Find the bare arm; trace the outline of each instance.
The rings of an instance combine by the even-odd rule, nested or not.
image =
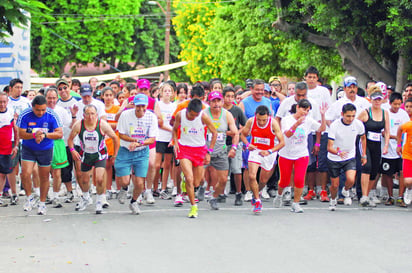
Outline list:
[[[120,143],[119,139],[110,125],[110,124],[105,121],[101,121],[100,123],[101,129],[104,134],[108,136],[113,140],[114,148],[114,153],[112,157],[115,158],[117,155],[119,149]]]
[[[217,139],[217,131],[213,124],[211,120],[206,114],[202,113],[202,122],[208,129],[212,135],[212,138],[209,146],[210,147],[208,148],[213,150],[214,147]]]
[[[67,141],[67,143],[71,153],[74,160],[79,160],[81,159],[80,156],[77,151],[74,150],[74,145],[73,141],[74,139],[79,133],[80,132],[81,120],[78,120],[73,126],[71,132]]]
[[[385,142],[384,147],[382,151],[382,154],[387,154],[388,152],[389,143],[390,139],[390,125],[389,114],[385,109],[384,113],[385,121],[384,136]]]

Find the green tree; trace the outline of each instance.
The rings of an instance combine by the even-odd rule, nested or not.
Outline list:
[[[337,50],[345,70],[354,75],[362,82],[372,78],[395,86],[398,92],[411,74],[412,22],[412,2],[403,0],[384,0],[380,1],[370,0],[293,0],[289,1],[281,0],[275,1],[278,12],[278,17],[272,25],[286,34],[289,39],[297,38],[308,43]]]
[[[29,12],[33,17],[33,15],[42,16],[41,12],[44,10],[48,10],[47,6],[42,3],[42,2],[34,0],[15,0],[11,1],[3,1],[0,5],[0,42],[5,42],[4,38],[8,37],[13,35],[13,31],[12,26],[14,25],[20,27],[27,26],[28,22],[30,19]]]
[[[77,64],[82,64],[105,61],[113,66],[119,60],[119,65],[131,61],[134,50],[138,46],[132,38],[135,30],[135,25],[143,25],[143,19],[139,14],[139,10],[142,0],[126,0],[122,1],[110,0],[74,0],[70,1],[62,0],[46,0],[42,1],[51,9],[51,14],[54,18],[45,23],[40,17],[32,16],[32,67],[42,74],[52,75],[61,73],[68,62],[73,62]]]

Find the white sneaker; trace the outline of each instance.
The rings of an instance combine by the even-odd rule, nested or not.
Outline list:
[[[146,191],[144,195],[146,203],[151,205],[156,203],[155,202],[153,195],[151,191]]]
[[[285,191],[283,195],[283,201],[285,206],[290,206],[292,198],[292,195],[290,191]]]
[[[294,203],[292,203],[291,212],[299,213],[303,213],[303,209],[301,207],[299,203],[292,202]]]
[[[92,183],[90,190],[90,192],[92,195],[96,195],[97,191],[96,190],[96,185],[95,187]]]
[[[369,204],[369,198],[366,196],[362,196],[359,201],[361,206],[363,207],[367,207]]]
[[[352,198],[350,197],[345,197],[344,200],[344,205],[349,206],[353,205],[352,204]]]
[[[127,193],[123,188],[119,191],[118,196],[118,200],[120,204],[124,204],[126,200],[126,197]]]
[[[75,210],[78,211],[82,211],[86,209],[86,208],[89,204],[89,199],[87,199],[82,196],[80,199],[80,200],[76,205]]]
[[[177,194],[177,187],[173,187],[172,192],[172,197],[175,197]]]
[[[349,190],[345,190],[345,187],[343,187],[341,192],[344,197],[350,197],[350,191]]]
[[[137,202],[134,202],[129,204],[129,208],[131,209],[133,215],[134,214],[138,215],[140,214],[140,210],[139,206]]]
[[[23,206],[23,210],[26,211],[31,211],[33,207],[33,196],[28,196],[27,195],[26,200]]]
[[[247,191],[244,197],[244,201],[246,202],[250,202],[252,200],[253,196],[253,195],[252,191]]]
[[[139,204],[137,205],[142,205],[143,203],[143,196],[144,195],[140,194],[137,199],[136,202]]]
[[[412,189],[406,188],[405,192],[404,193],[404,201],[406,205],[410,205],[412,201]]]
[[[103,208],[107,208],[111,205],[110,204],[107,200],[107,199],[106,195],[103,195],[102,198],[102,206]]]
[[[283,204],[282,195],[277,194],[274,199],[273,202],[274,207],[280,208],[280,206],[281,208]]]
[[[213,192],[211,191],[205,191],[204,197],[206,198],[204,199],[211,199],[213,196]]]
[[[376,207],[377,206],[376,203],[375,203],[373,198],[369,198],[369,207]]]
[[[61,208],[63,207],[59,199],[60,198],[55,197],[57,198],[55,198],[52,200],[52,204],[53,208]]]
[[[96,201],[96,214],[101,214],[103,209],[103,202],[101,201]]]
[[[40,215],[45,215],[47,214],[47,210],[46,205],[40,205],[38,206],[38,210],[37,214]]]
[[[271,198],[270,197],[267,191],[266,185],[261,191],[260,194],[261,199],[267,200]]]
[[[370,200],[372,200],[375,204],[379,204],[382,202],[377,198],[376,191],[377,190],[371,190],[369,194],[369,196]]]
[[[380,194],[381,200],[385,202],[388,200],[389,200],[389,196],[387,187],[381,187]]]
[[[175,198],[174,205],[175,207],[179,207],[183,206],[183,202],[184,202],[181,194],[177,194]]]
[[[336,210],[337,200],[335,199],[330,199],[329,209],[330,211],[334,211]]]

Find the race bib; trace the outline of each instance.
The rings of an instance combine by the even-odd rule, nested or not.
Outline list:
[[[135,127],[131,126],[130,129],[130,137],[134,138],[135,139],[144,139],[146,135],[144,129],[141,127]]]
[[[115,121],[115,116],[117,115],[112,113],[108,113],[106,114],[107,118],[107,121]]]
[[[368,140],[378,142],[381,140],[381,134],[379,133],[369,131],[367,137]]]
[[[270,144],[270,139],[268,138],[254,137],[254,143],[256,144],[260,144],[269,146]]]
[[[215,141],[220,142],[224,142],[226,138],[226,134],[224,133],[218,133],[217,138],[217,140]],[[213,134],[209,133],[208,135],[207,133],[207,140],[210,142],[212,140]]]

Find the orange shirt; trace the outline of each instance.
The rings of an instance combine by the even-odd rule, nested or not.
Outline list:
[[[402,133],[406,133],[406,140],[404,145],[402,149],[402,158],[405,159],[412,160],[412,120],[401,125],[400,127],[402,131]]]
[[[107,114],[107,120],[109,124],[117,124],[117,122],[115,120],[115,116],[118,111],[119,111],[120,107],[116,105],[113,105],[109,110],[105,110],[105,111]],[[110,137],[106,137],[105,141],[107,149],[108,155],[111,156],[114,154],[114,145],[113,141]],[[115,131],[117,136],[120,142],[119,134],[116,129]]]

